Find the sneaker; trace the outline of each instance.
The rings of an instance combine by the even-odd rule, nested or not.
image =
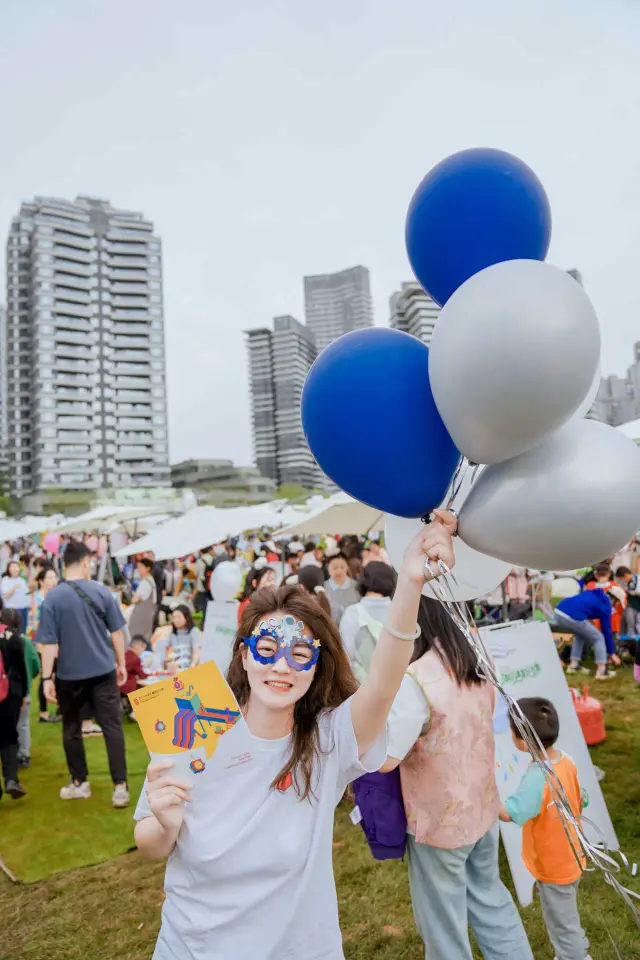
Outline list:
[[[124,808],[128,806],[130,801],[128,786],[126,783],[122,783],[115,786],[113,794],[112,801],[114,808]]]
[[[582,673],[586,675],[590,675],[590,669],[583,667],[575,667],[569,666],[565,669],[567,674],[575,674]]]
[[[72,781],[66,786],[60,789],[60,798],[64,800],[74,800],[89,799],[91,796],[91,790],[90,783],[87,781],[77,784]]]
[[[49,714],[45,717],[41,716],[39,718],[39,723],[57,723],[61,722],[61,716]]]
[[[606,680],[611,679],[614,675],[615,677],[615,673],[613,673],[609,672],[604,674],[600,673],[596,673],[594,677],[595,680]]]
[[[27,791],[16,781],[7,781],[5,784],[6,793],[12,797],[12,799],[20,799],[26,796]]]
[[[103,732],[100,726],[95,723],[91,723],[82,729],[82,733],[83,737],[92,737],[103,736]]]
[[[18,759],[18,767],[21,769],[29,769],[31,765],[30,757],[22,757]]]

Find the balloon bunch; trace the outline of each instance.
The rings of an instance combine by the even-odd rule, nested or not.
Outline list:
[[[457,475],[460,544],[457,554],[455,598],[468,601],[496,587],[514,564],[550,570],[576,569],[610,556],[640,528],[640,448],[614,428],[584,418],[595,396],[599,380],[600,330],[594,308],[580,283],[570,274],[544,261],[552,234],[549,202],[540,181],[524,162],[499,150],[473,149],[454,154],[434,167],[418,186],[407,211],[406,240],[409,259],[420,284],[442,307],[430,347],[402,332],[376,327],[344,335],[324,350],[311,369],[302,394],[302,421],[311,451],[326,474],[351,496],[390,514],[386,533],[392,559],[399,559],[420,518],[452,498],[446,494]],[[470,463],[484,465],[472,487],[460,465],[460,453]]]

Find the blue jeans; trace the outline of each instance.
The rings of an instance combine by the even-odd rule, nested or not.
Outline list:
[[[408,837],[409,875],[414,916],[425,945],[427,960],[472,960],[468,929],[469,923],[485,960],[533,960],[532,952],[518,911],[509,892],[500,879],[498,861],[498,822],[474,844],[450,850],[417,843],[412,835]]]
[[[604,636],[589,620],[578,621],[556,609],[554,620],[554,625],[558,626],[564,632],[573,634],[574,638],[571,653],[571,660],[580,662],[583,656],[585,647],[594,646],[594,657],[596,664],[607,664],[607,651]]]

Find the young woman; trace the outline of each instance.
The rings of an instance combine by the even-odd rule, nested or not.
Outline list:
[[[340,624],[343,615],[347,607],[358,603],[361,598],[356,582],[349,576],[349,566],[347,558],[344,554],[339,552],[330,557],[327,566],[329,577],[325,584],[325,588],[331,609],[331,613],[336,623]]]
[[[498,815],[500,804],[496,786],[493,724],[494,688],[478,676],[474,653],[438,601],[422,597],[418,619],[421,632],[416,642],[412,661],[395,700],[389,720],[388,756],[383,773],[400,766],[403,799],[407,818],[409,874],[414,914],[430,960],[473,960],[467,928],[470,923],[483,956],[489,960],[532,960],[532,953],[517,910],[498,872]]]
[[[173,654],[174,662],[180,670],[195,666],[199,663],[202,650],[202,632],[194,625],[191,612],[186,605],[180,605],[173,610],[171,614],[172,630],[166,636],[158,640],[154,652],[154,661],[159,665],[163,665],[166,658],[167,651],[170,647]]]
[[[345,649],[349,657],[357,680],[362,681],[368,673],[370,660],[376,643],[382,631],[396,583],[396,576],[394,570],[384,562],[371,562],[363,569],[358,588],[361,599],[359,603],[347,607],[340,623],[340,631]]]
[[[325,590],[326,583],[323,572],[321,568],[310,565],[301,569],[297,576],[297,582],[301,590],[310,595],[320,606],[327,615],[331,617],[331,606]]]
[[[18,610],[20,614],[22,627],[22,633],[26,633],[28,624],[29,600],[29,589],[27,581],[21,575],[21,567],[18,561],[13,560],[9,563],[6,574],[0,584],[0,593],[5,608]]]
[[[259,589],[273,589],[276,584],[276,575],[274,569],[268,566],[263,559],[262,566],[255,565],[248,573],[246,578],[244,590],[239,604],[237,614],[238,627],[241,622],[243,614],[253,594]]]
[[[440,511],[407,548],[394,599],[364,683],[357,688],[336,627],[320,608],[295,587],[256,594],[244,617],[245,634],[237,636],[227,679],[242,709],[251,739],[251,750],[221,775],[207,779],[207,769],[199,775],[191,804],[189,783],[174,776],[170,764],[151,764],[136,814],[136,841],[141,851],[152,858],[170,856],[165,882],[166,898],[154,960],[210,960],[217,956],[261,960],[341,960],[343,956],[332,867],[333,813],[348,783],[366,771],[379,769],[386,756],[385,722],[412,653],[426,557],[453,564],[452,534],[456,520]]]

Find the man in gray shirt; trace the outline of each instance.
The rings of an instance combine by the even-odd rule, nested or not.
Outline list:
[[[64,552],[66,579],[48,593],[42,605],[37,640],[42,646],[42,675],[45,697],[49,702],[58,703],[63,721],[63,741],[71,782],[59,792],[62,799],[88,799],[91,795],[82,731],[82,711],[88,706],[103,731],[114,789],[113,802],[114,807],[126,807],[129,801],[120,689],[127,679],[123,633],[124,617],[112,594],[106,587],[90,579],[91,552],[82,542],[70,541]],[[55,662],[55,683],[53,676]]]

